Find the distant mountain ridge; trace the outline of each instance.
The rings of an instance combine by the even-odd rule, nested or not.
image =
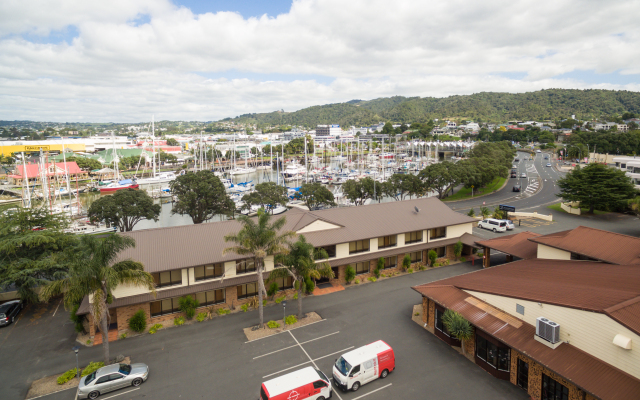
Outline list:
[[[457,95],[444,98],[396,96],[371,100],[352,100],[347,102],[308,107],[294,112],[281,112],[245,114],[229,120],[272,125],[300,125],[312,127],[318,124],[339,124],[343,126],[367,126],[383,121],[391,121],[395,123],[425,122],[431,119],[462,119],[487,121],[499,123],[511,120],[555,120],[569,117],[575,113],[576,118],[585,120],[627,112],[640,113],[640,92],[589,89],[585,90],[569,89],[549,89],[534,92],[516,93],[483,92],[470,95]]]

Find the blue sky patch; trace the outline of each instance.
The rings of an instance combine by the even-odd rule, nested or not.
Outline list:
[[[250,17],[258,17],[267,14],[273,17],[284,13],[288,13],[292,4],[292,0],[219,0],[208,1],[202,0],[175,0],[174,4],[188,8],[195,14],[203,14],[209,12],[230,11],[240,13],[246,19]]]

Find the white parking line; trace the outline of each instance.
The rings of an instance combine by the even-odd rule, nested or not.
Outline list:
[[[64,299],[61,299],[52,316],[53,317],[55,317],[55,313],[56,314],[59,307],[63,300]]]
[[[119,393],[118,394],[103,398],[102,400],[105,400],[118,396],[128,393],[132,392],[133,391],[139,390],[141,388],[137,388],[125,392]]]
[[[374,390],[370,392],[355,398],[352,400],[357,400],[367,396],[373,393],[381,390],[390,386],[392,386],[392,384],[389,384]]]
[[[329,334],[313,339],[294,345],[283,348],[279,350],[264,354],[253,358],[254,360],[260,358],[273,354],[277,353],[281,351],[297,347],[302,344],[304,344],[318,340],[329,336],[334,335],[340,333],[338,332],[340,331]]]
[[[311,360],[306,362],[287,368],[282,370],[262,377],[265,378],[282,373],[283,372],[290,370],[309,363],[314,363],[315,366],[314,362],[331,356],[337,354],[341,353],[354,348],[354,346],[352,346],[347,348],[315,359],[309,359]],[[306,355],[306,350],[305,353]]]

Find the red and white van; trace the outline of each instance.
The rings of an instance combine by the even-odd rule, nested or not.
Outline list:
[[[329,378],[319,370],[312,367],[309,367],[278,377],[263,383],[260,392],[260,400],[301,400],[305,399],[314,400],[324,400],[332,397],[332,387]]]
[[[388,374],[395,369],[395,356],[392,348],[383,341],[380,340],[344,354],[337,360],[333,367],[333,373],[334,383],[343,390],[358,390],[360,386],[378,378],[386,378]]]

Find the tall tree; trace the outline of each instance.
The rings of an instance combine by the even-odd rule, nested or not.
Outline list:
[[[427,191],[436,191],[438,194],[438,198],[441,199],[456,185],[460,183],[460,176],[457,165],[453,163],[444,161],[440,163],[432,164],[428,166],[419,172],[418,177],[422,180],[424,189]]]
[[[346,198],[353,202],[356,206],[363,205],[367,199],[374,199],[382,194],[383,186],[377,183],[370,177],[367,177],[359,180],[348,180],[342,184],[342,189]],[[375,197],[374,194],[374,184],[375,186]]]
[[[310,210],[315,210],[321,207],[336,207],[335,199],[333,193],[325,186],[318,182],[312,183],[303,183],[299,191],[300,198]]]
[[[589,207],[589,213],[593,213],[595,209],[603,210],[614,209],[625,205],[627,201],[635,196],[637,192],[630,178],[626,175],[624,171],[609,167],[605,165],[596,163],[590,164],[583,168],[578,167],[556,182],[560,189],[560,193],[556,195],[569,202],[579,202],[582,207]]]
[[[424,194],[424,186],[421,180],[418,176],[410,174],[393,174],[389,180],[382,185],[384,194],[388,196],[393,197],[396,201],[403,200],[407,197],[418,196]]]
[[[167,145],[170,146],[178,146],[180,145],[178,141],[174,138],[168,138],[166,141]]]
[[[260,328],[263,328],[264,322],[262,297],[266,294],[263,274],[264,270],[264,259],[269,256],[274,256],[277,254],[287,254],[289,250],[287,244],[288,239],[294,237],[295,233],[291,231],[280,232],[286,223],[286,218],[282,217],[271,223],[271,215],[260,208],[256,220],[243,215],[237,218],[243,227],[237,233],[224,236],[225,242],[231,242],[236,245],[224,249],[222,254],[234,253],[241,255],[245,255],[253,258],[256,268],[258,283],[258,291]]]
[[[152,275],[144,271],[143,264],[130,260],[124,260],[118,261],[118,254],[125,249],[135,246],[135,242],[132,238],[115,234],[110,234],[104,237],[88,235],[82,236],[77,251],[68,253],[70,267],[65,276],[44,285],[40,294],[42,299],[46,301],[59,294],[64,294],[65,308],[69,309],[78,304],[87,296],[91,297],[90,312],[93,318],[93,323],[99,322],[98,326],[103,338],[103,355],[105,365],[110,363],[108,333],[108,305],[112,300],[113,291],[120,285],[143,286],[155,295],[155,287]]]
[[[287,188],[283,186],[278,185],[274,182],[263,182],[255,186],[255,191],[244,195],[241,200],[245,203],[243,207],[245,209],[249,209],[252,205],[256,205],[268,211],[271,211],[279,205],[285,205],[289,202],[289,198],[287,196]]]
[[[224,186],[218,177],[216,177],[212,171],[204,170],[193,173],[187,173],[178,177],[170,184],[172,193],[177,197],[177,202],[173,203],[172,214],[188,215],[191,217],[194,224],[199,224],[211,219],[217,214],[231,215],[235,209],[234,203],[227,194]]]
[[[58,214],[50,214],[49,210],[42,208],[26,209],[20,208],[12,212],[0,213],[0,288],[15,287],[21,299],[26,302],[37,302],[38,298],[35,289],[48,281],[55,279],[68,269],[63,253],[65,249],[73,248],[77,244],[78,236],[63,232],[69,223],[66,217]]]
[[[108,226],[114,226],[118,228],[120,232],[131,231],[137,223],[144,219],[158,221],[161,210],[161,206],[154,203],[153,199],[144,190],[125,189],[117,191],[112,195],[102,197],[93,202],[88,211],[88,216],[92,222],[104,222]]]
[[[302,307],[302,299],[305,288],[305,283],[307,278],[317,279],[321,277],[333,277],[333,273],[330,266],[326,263],[316,263],[316,260],[327,259],[328,255],[323,248],[315,249],[312,244],[307,242],[304,236],[300,235],[295,243],[289,243],[289,253],[276,255],[275,260],[278,266],[269,274],[269,282],[281,277],[292,277],[298,294],[298,318],[303,318]]]

